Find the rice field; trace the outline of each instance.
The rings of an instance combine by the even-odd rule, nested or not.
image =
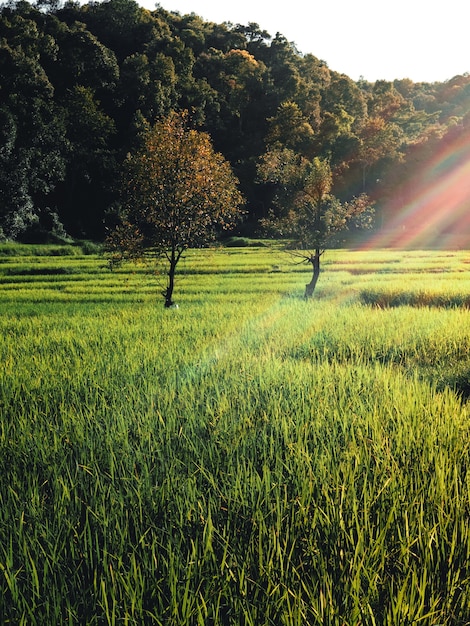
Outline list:
[[[310,272],[273,247],[190,250],[181,264],[174,295],[179,309],[163,309],[162,278],[144,266],[126,265],[111,273],[102,257],[74,247],[39,248],[0,245],[0,623],[15,625],[207,625],[462,626],[470,623],[470,251],[328,251],[314,299],[307,303],[301,298]]]

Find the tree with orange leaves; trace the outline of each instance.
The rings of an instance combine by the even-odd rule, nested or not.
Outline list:
[[[200,247],[214,240],[218,232],[233,228],[241,216],[242,196],[237,187],[238,182],[229,164],[221,154],[215,152],[209,134],[189,128],[187,113],[171,113],[168,117],[158,122],[144,134],[141,148],[127,157],[124,167],[122,212],[119,223],[107,238],[107,249],[111,256],[111,263],[153,255],[155,259],[164,259],[167,266],[167,284],[163,294],[166,308],[172,306],[176,267],[184,252],[191,247]]]
[[[365,194],[346,202],[341,202],[331,194],[333,183],[333,174],[328,161],[317,156],[310,160],[289,149],[274,148],[268,151],[262,156],[258,165],[258,173],[260,180],[271,184],[277,189],[273,204],[277,211],[271,211],[269,217],[261,221],[269,235],[287,238],[291,254],[304,262],[312,265],[313,272],[310,282],[305,285],[305,299],[312,298],[320,273],[320,260],[326,249],[332,246],[337,238],[352,225],[368,228],[372,222],[373,206]]]

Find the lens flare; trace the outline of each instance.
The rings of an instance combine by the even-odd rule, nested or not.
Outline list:
[[[393,198],[383,206],[384,214],[388,216],[382,229],[367,242],[365,248],[382,247],[419,248],[433,247],[446,248],[465,248],[470,246],[470,133],[467,131],[439,143],[439,148],[421,164],[417,163],[412,175],[394,190]]]

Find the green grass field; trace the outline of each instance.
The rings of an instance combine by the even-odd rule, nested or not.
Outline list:
[[[65,249],[0,246],[0,623],[19,625],[208,625],[463,626],[470,620],[470,252],[333,251],[326,254],[315,298],[309,303],[302,299],[309,268],[293,264],[286,254],[270,248],[229,248],[189,251],[181,265],[174,296],[180,308],[164,310],[161,279],[142,266],[126,265],[111,273],[103,259],[71,246]]]

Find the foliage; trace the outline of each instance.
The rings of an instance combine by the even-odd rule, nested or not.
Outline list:
[[[45,0],[32,5],[24,0],[3,4],[0,9],[0,236],[12,239],[30,237],[49,228],[52,213],[70,236],[103,240],[106,215],[117,203],[120,191],[116,183],[125,154],[135,149],[141,127],[150,126],[173,111],[188,110],[235,170],[249,211],[243,234],[253,234],[271,206],[271,186],[257,181],[255,165],[268,146],[292,150],[311,160],[314,156],[329,162],[334,172],[332,193],[344,203],[364,193],[375,199],[385,227],[401,212],[398,189],[426,182],[415,161],[416,151],[428,142],[428,154],[442,152],[452,132],[467,133],[470,96],[470,77],[458,75],[445,83],[414,83],[408,79],[358,83],[330,68],[312,54],[303,54],[279,32],[273,37],[258,24],[238,25],[209,23],[196,15],[181,15],[158,6],[152,11],[142,8],[133,0],[110,0],[85,4]]]
[[[311,161],[288,149],[274,149],[268,151],[261,160],[258,170],[261,179],[276,185],[278,192],[275,200],[280,213],[272,213],[271,217],[261,222],[268,231],[289,238],[291,247],[299,249],[294,254],[313,266],[313,279],[306,287],[306,297],[310,297],[314,292],[320,269],[320,257],[328,247],[332,246],[335,238],[342,234],[353,222],[363,227],[370,224],[372,209],[369,199],[364,194],[347,202],[342,203],[330,193],[333,185],[333,176],[329,163],[315,156]]]
[[[158,257],[165,257],[168,263],[168,283],[164,294],[166,307],[171,306],[176,266],[185,250],[207,244],[214,239],[218,231],[232,229],[240,217],[241,195],[237,188],[237,181],[232,172],[229,164],[220,153],[216,153],[207,134],[187,127],[187,114],[173,114],[156,124],[143,139],[143,146],[134,154],[129,155],[125,163],[124,182],[124,205],[120,223],[108,237],[107,246],[113,261],[129,258],[141,258],[147,250]]]

